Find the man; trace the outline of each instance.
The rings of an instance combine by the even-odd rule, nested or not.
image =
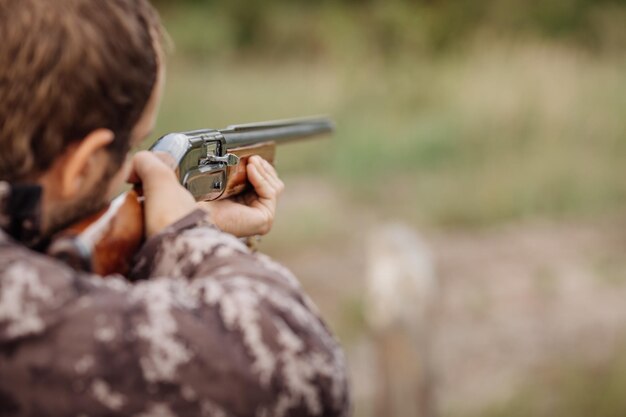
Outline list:
[[[236,237],[268,232],[273,220],[277,198],[284,187],[271,166],[254,157],[246,168],[255,192],[247,205],[229,201],[198,206],[170,169],[151,153],[140,152],[133,159],[125,157],[131,147],[140,144],[153,128],[165,72],[158,17],[146,0],[0,0],[0,416],[271,416],[348,415],[349,403],[344,358],[335,340],[291,273],[265,256],[252,254]],[[125,178],[143,184],[147,241],[136,258],[130,281],[121,277],[101,277],[84,274],[38,252],[46,238],[102,206]]]

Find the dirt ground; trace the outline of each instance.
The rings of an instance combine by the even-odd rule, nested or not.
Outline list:
[[[620,347],[626,332],[626,215],[606,218],[558,221],[535,220],[477,230],[445,231],[435,229],[419,231],[434,253],[440,290],[437,306],[438,326],[432,344],[436,382],[436,395],[440,410],[446,415],[463,415],[511,395],[522,382],[541,378],[542,365],[563,358],[579,361],[608,360]],[[331,187],[309,180],[293,180],[288,186],[273,235],[268,238],[262,249],[279,259],[296,273],[343,342],[352,368],[357,415],[371,415],[371,402],[377,379],[368,329],[363,320],[365,283],[365,242],[372,227],[391,220],[367,208],[356,209],[337,195]],[[301,218],[312,206],[319,215]]]
[[[441,403],[446,408],[478,407],[511,394],[517,383],[530,379],[541,380],[540,367],[547,362],[568,358],[574,361],[596,361],[609,359],[621,345],[626,334],[626,261],[623,255],[626,249],[626,224],[623,219],[556,224],[540,222],[514,225],[476,234],[458,233],[431,236],[431,242],[437,254],[442,288],[439,330],[435,344]]]

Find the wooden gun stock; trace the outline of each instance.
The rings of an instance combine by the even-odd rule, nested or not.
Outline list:
[[[108,207],[67,229],[56,236],[48,249],[48,254],[62,260],[74,268],[104,276],[115,274],[127,275],[131,267],[132,259],[143,243],[145,235],[142,199],[134,189],[121,195],[111,202]],[[250,156],[259,155],[270,163],[274,162],[276,146],[272,141],[261,144],[236,148],[228,151],[240,158],[239,164],[227,168],[226,176],[227,182],[223,193],[218,199],[228,198],[248,190],[250,186],[247,177],[246,165]]]
[[[136,191],[132,190],[119,196],[106,208],[74,225],[57,235],[48,249],[48,254],[57,258],[78,269],[96,273],[103,276],[117,273],[126,274],[130,268],[130,257],[139,249],[144,237],[143,207],[139,196]]]
[[[256,145],[241,147],[229,151],[240,158],[240,164],[227,168],[227,183],[224,193],[219,199],[224,199],[242,193],[250,188],[250,184],[247,180],[247,172],[246,168],[249,158],[254,155],[258,155],[273,165],[275,160],[276,145],[273,141]]]

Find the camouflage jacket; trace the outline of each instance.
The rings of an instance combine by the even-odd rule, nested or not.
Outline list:
[[[344,416],[350,414],[345,362],[337,343],[294,277],[283,267],[263,255],[253,254],[235,237],[221,232],[208,222],[203,212],[196,211],[148,241],[138,255],[132,276],[134,284],[120,276],[102,278],[78,272],[51,258],[32,251],[17,243],[0,230],[0,416],[260,416]]]

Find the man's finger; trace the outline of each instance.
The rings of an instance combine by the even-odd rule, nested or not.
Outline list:
[[[277,172],[274,166],[267,161],[262,159],[263,166],[268,174],[270,182],[271,182],[279,194],[284,190],[284,184],[279,177]]]
[[[264,159],[260,158],[259,165],[259,172],[263,175],[264,179],[268,182],[276,194],[278,194],[282,191],[284,187],[283,182],[279,180],[278,175],[276,171],[272,165]]]
[[[260,198],[270,199],[275,197],[275,191],[272,186],[272,185],[263,174],[257,164],[253,163],[249,163],[247,167],[248,173],[248,178],[250,182],[253,186],[255,191]]]

